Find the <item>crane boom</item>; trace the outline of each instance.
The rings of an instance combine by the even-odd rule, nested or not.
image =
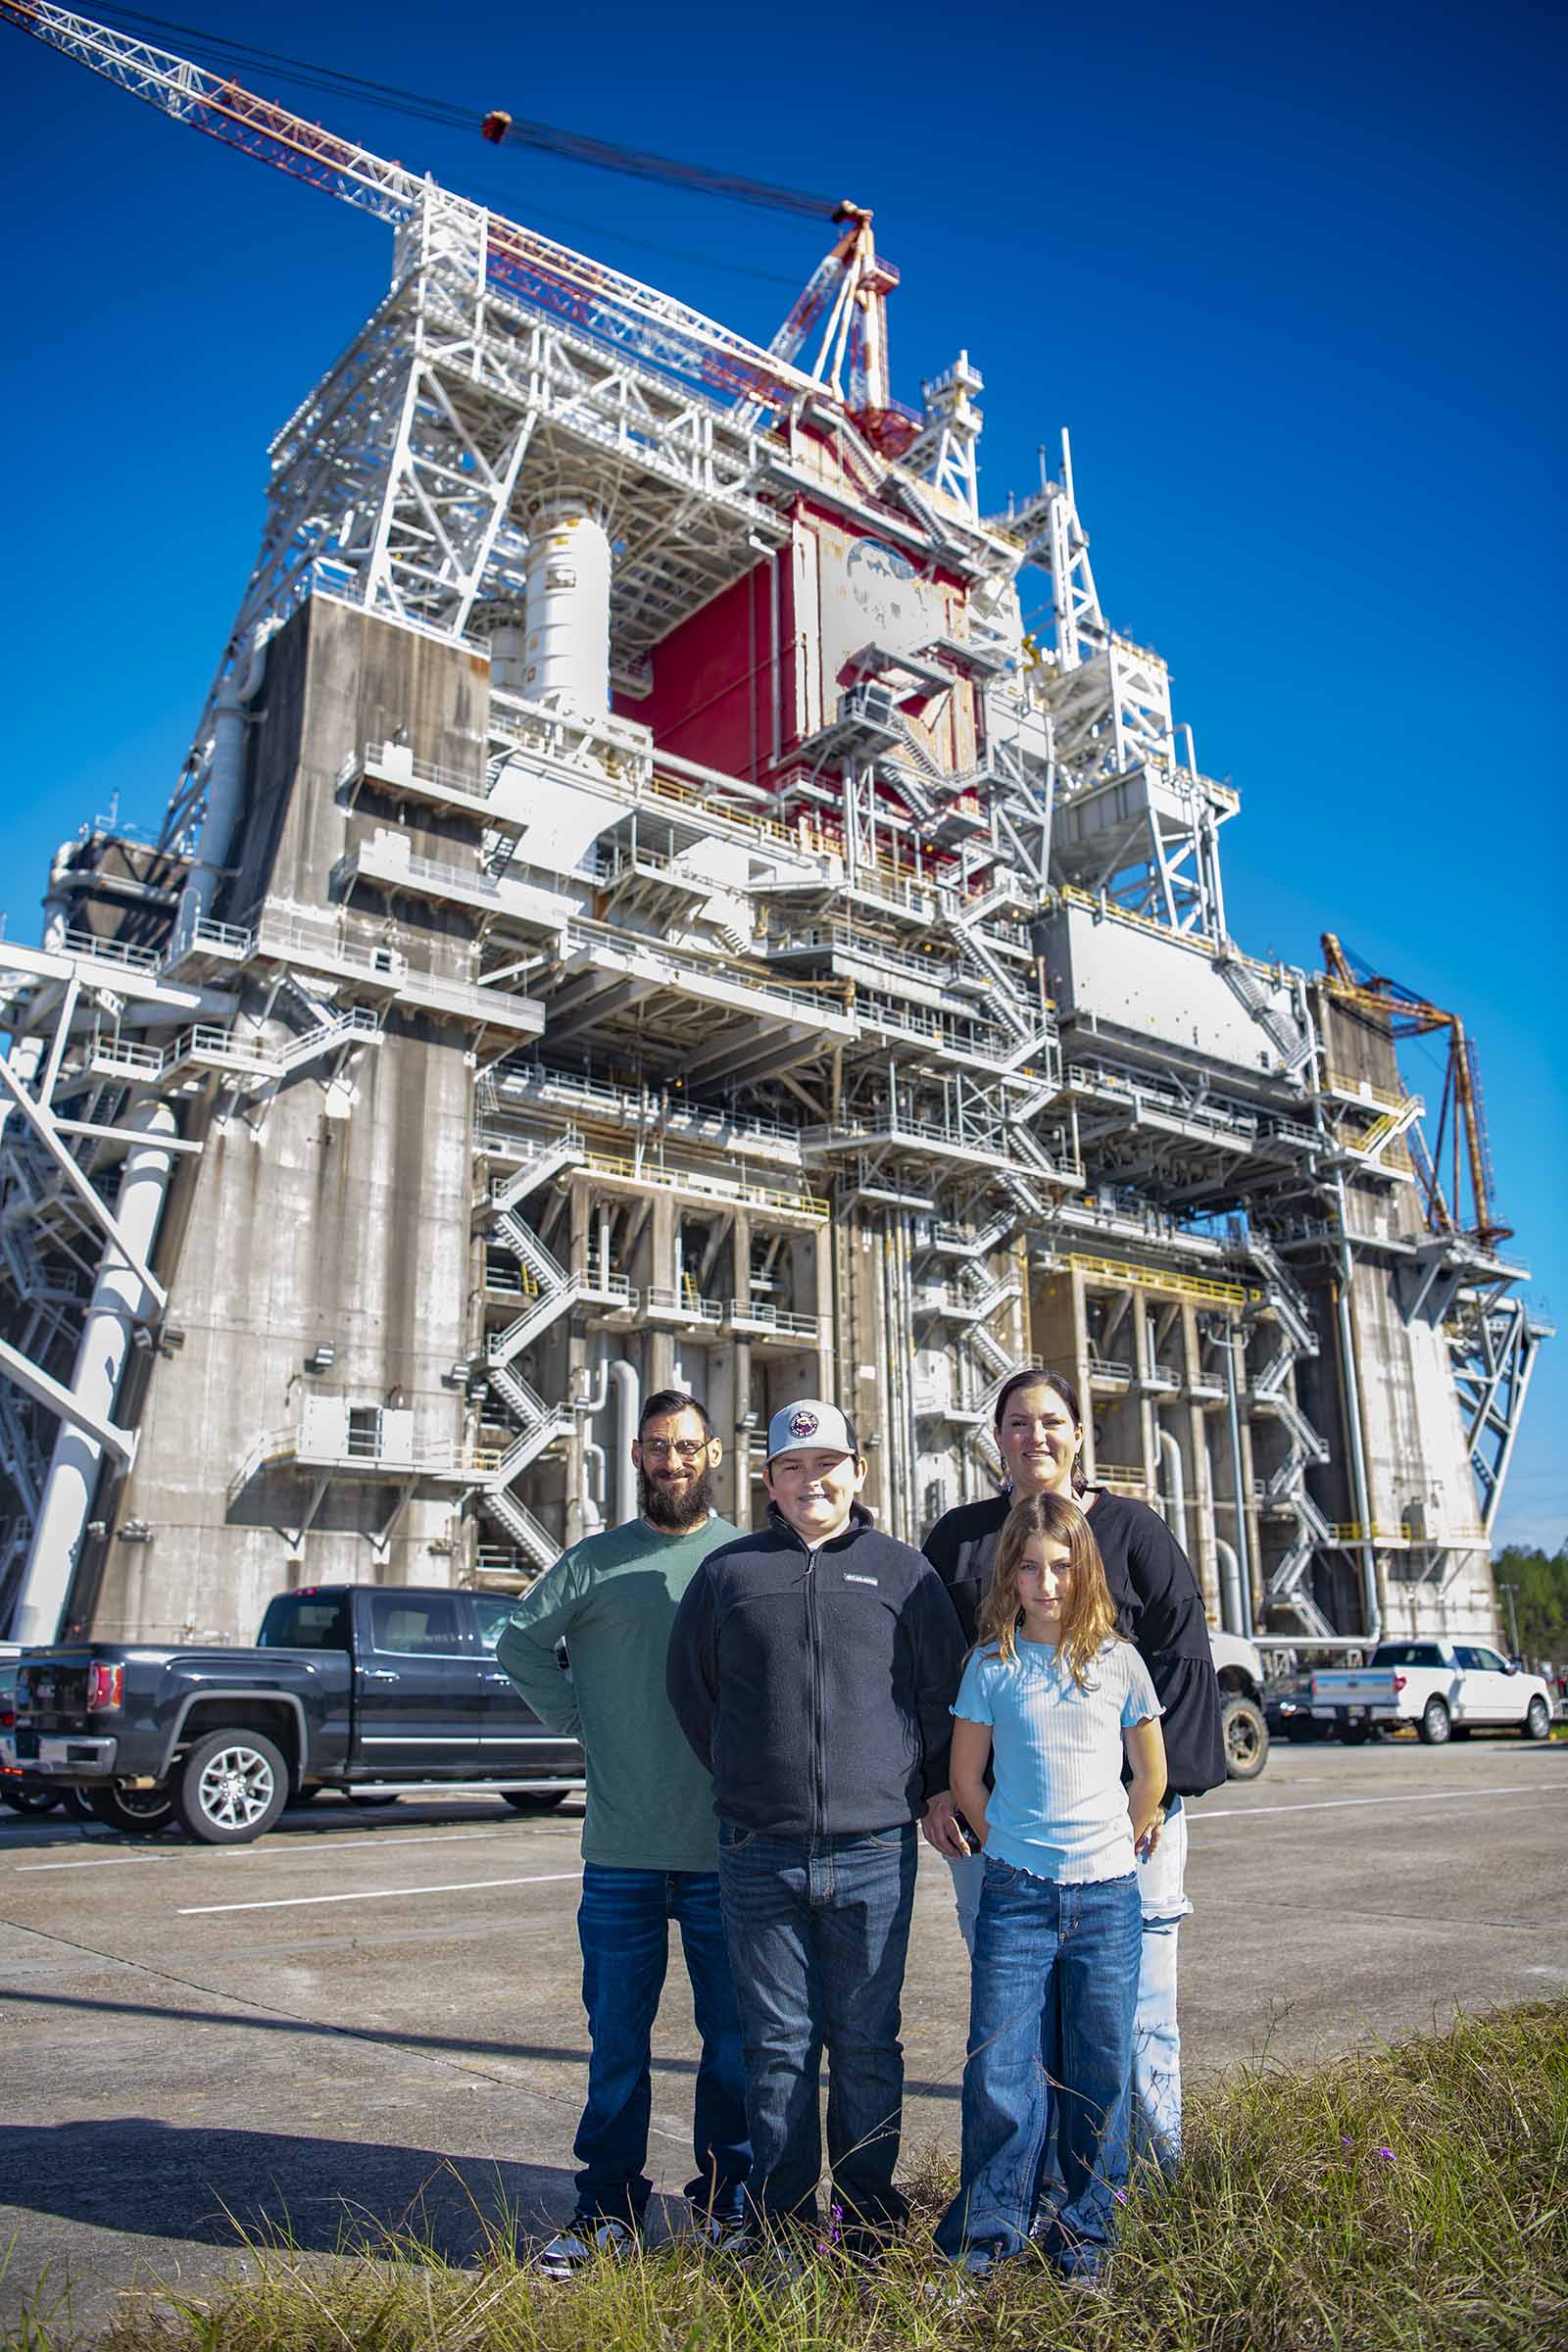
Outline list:
[[[414,214],[424,184],[419,176],[187,60],[43,0],[0,0],[0,18],[172,117],[397,227]],[[706,388],[772,411],[823,392],[809,376],[694,309],[535,231],[474,205],[473,220],[484,226],[487,279],[518,301],[568,318],[587,331]]]

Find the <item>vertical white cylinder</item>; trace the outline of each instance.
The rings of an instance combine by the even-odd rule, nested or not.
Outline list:
[[[103,1447],[76,1425],[62,1420],[50,1462],[11,1638],[24,1644],[46,1645],[55,1642],[99,1475]],[[79,1344],[72,1385],[73,1394],[101,1420],[112,1420],[133,1326],[144,1305],[144,1286],[111,1242],[107,1248]],[[122,1124],[148,1137],[127,1153],[116,1215],[125,1239],[146,1262],[156,1238],[173,1156],[157,1146],[159,1137],[173,1133],[175,1122],[172,1106],[155,1096],[134,1100]]]
[[[566,494],[546,504],[533,518],[526,584],[525,653],[522,691],[528,699],[550,703],[587,718],[602,717],[610,708],[610,600],[612,565],[610,541],[602,523],[583,498]]]
[[[70,916],[70,896],[64,885],[64,878],[69,870],[75,842],[61,844],[51,863],[50,887],[43,900],[44,923],[41,944],[45,950],[57,952],[63,949]]]

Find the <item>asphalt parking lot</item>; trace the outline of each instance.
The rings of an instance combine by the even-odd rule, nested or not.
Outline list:
[[[576,1989],[577,1812],[520,1820],[492,1800],[408,1800],[374,1813],[324,1799],[248,1849],[200,1849],[170,1835],[138,1844],[62,1819],[0,1817],[0,1993],[6,2033],[0,2164],[0,2326],[45,2275],[87,2332],[140,2280],[190,2286],[239,2263],[236,2232],[288,2231],[297,2245],[325,2253],[413,2227],[454,2259],[476,2248],[487,2222],[531,2224],[566,2211],[586,2046]],[[1568,1987],[1568,1746],[1497,1738],[1438,1748],[1276,1745],[1261,1780],[1216,1792],[1194,1806],[1189,1888],[1197,1908],[1182,1936],[1182,2010],[1189,2081],[1260,2053],[1291,2062],[1424,2028],[1451,2014]],[[945,1865],[924,1852],[906,1992],[907,2140],[956,2148],[967,1988]],[[695,2045],[684,1975],[676,1959],[656,2044],[654,2167],[671,2193],[687,2175]]]

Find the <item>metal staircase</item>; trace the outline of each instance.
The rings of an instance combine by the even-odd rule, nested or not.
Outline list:
[[[486,1487],[480,1491],[481,1508],[511,1535],[515,1546],[541,1571],[554,1565],[560,1555],[561,1547],[533,1515],[507,1489]]]
[[[1281,1055],[1285,1076],[1295,1077],[1308,1063],[1314,1049],[1310,1034],[1304,1037],[1295,1024],[1283,1018],[1275,1009],[1247,963],[1228,941],[1222,943],[1216,960],[1218,970],[1248,1012],[1262,1028]]]
[[[1333,1531],[1306,1490],[1306,1469],[1328,1463],[1333,1450],[1297,1402],[1291,1382],[1295,1367],[1303,1357],[1316,1357],[1320,1348],[1305,1297],[1266,1238],[1250,1231],[1243,1245],[1244,1253],[1262,1278],[1262,1292],[1251,1307],[1251,1318],[1271,1317],[1279,1343],[1275,1352],[1251,1381],[1252,1403],[1284,1427],[1289,1450],[1262,1487],[1265,1505],[1289,1512],[1295,1524],[1288,1548],[1269,1574],[1265,1601],[1270,1610],[1288,1610],[1307,1633],[1327,1638],[1335,1630],[1310,1594],[1306,1582],[1317,1549],[1333,1543]]]
[[[557,1441],[570,1433],[576,1416],[570,1403],[549,1405],[513,1367],[514,1358],[581,1298],[619,1299],[630,1291],[607,1275],[568,1274],[515,1211],[518,1203],[566,1169],[583,1164],[587,1149],[580,1130],[569,1128],[529,1153],[519,1166],[479,1195],[478,1206],[488,1215],[492,1232],[514,1253],[534,1294],[519,1315],[486,1341],[486,1385],[514,1432],[508,1446],[486,1469],[477,1491],[481,1508],[505,1529],[520,1551],[540,1570],[554,1564],[561,1547],[511,1490],[513,1483]]]

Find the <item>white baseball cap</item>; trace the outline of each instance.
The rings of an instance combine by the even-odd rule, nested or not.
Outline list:
[[[767,1461],[794,1450],[819,1449],[857,1456],[859,1450],[854,1428],[840,1408],[819,1399],[808,1397],[783,1407],[772,1415],[768,1426]]]

